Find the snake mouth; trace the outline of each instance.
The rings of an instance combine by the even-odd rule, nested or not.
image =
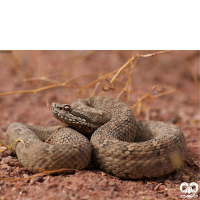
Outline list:
[[[58,107],[56,103],[52,103],[51,108],[51,110],[56,112],[56,111]]]
[[[52,103],[51,108],[52,113],[54,117],[60,121],[64,122],[65,124],[66,122],[66,120],[64,120],[65,115],[70,112],[68,111],[67,111],[64,109],[66,105],[65,106],[62,104]]]

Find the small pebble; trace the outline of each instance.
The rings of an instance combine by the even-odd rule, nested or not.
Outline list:
[[[108,185],[113,186],[117,185],[116,184],[114,181],[110,181],[109,180]]]
[[[34,177],[34,181],[37,182],[42,182],[43,180],[43,176],[36,176],[38,177]]]
[[[194,138],[192,138],[188,140],[188,143],[192,143],[198,141]]]
[[[171,182],[174,184],[180,184],[182,182],[179,180],[172,180]]]
[[[1,165],[2,170],[3,169],[7,169],[8,166],[9,168],[9,165],[8,164],[5,164]]]
[[[149,184],[148,187],[148,189],[153,190],[154,190],[155,186],[154,184]]]
[[[190,182],[190,176],[187,176],[185,175],[181,177],[183,182]]]
[[[57,188],[58,185],[53,183],[52,184],[48,184],[47,187],[47,189]]]
[[[23,174],[23,175],[24,178],[28,178],[30,176],[27,174]]]
[[[176,124],[178,121],[179,120],[175,117],[173,117],[169,119],[169,122],[173,122],[171,123]]]

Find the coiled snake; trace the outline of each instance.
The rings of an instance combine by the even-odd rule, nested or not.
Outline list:
[[[8,127],[6,134],[6,142],[9,146],[16,140],[21,140],[25,143],[17,142],[13,145],[12,149],[16,154],[21,164],[26,167],[32,172],[38,172],[40,168],[47,170],[55,170],[64,168],[80,170],[86,168],[89,164],[92,156],[97,166],[102,170],[108,173],[113,174],[119,177],[134,179],[146,177],[156,177],[164,175],[182,167],[185,161],[186,143],[184,136],[181,130],[176,126],[161,122],[149,121],[140,121],[136,122],[133,114],[128,105],[121,101],[116,99],[104,97],[92,97],[84,99],[80,99],[76,101],[71,105],[53,103],[51,108],[54,117],[68,125],[72,128],[66,126],[60,127],[59,126],[47,127],[32,126],[15,122]],[[50,144],[42,142],[52,135]],[[90,141],[81,134],[79,132],[86,134]]]

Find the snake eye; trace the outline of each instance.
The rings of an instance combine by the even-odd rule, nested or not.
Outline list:
[[[70,111],[71,110],[71,106],[69,105],[65,105],[64,108],[65,111]]]

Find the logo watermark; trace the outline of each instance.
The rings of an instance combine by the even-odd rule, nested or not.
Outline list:
[[[194,182],[193,182],[189,184],[186,182],[182,182],[184,183],[181,183],[180,187],[180,191],[183,193],[185,193],[185,196],[184,194],[179,197],[183,198],[187,198],[189,199],[196,198],[199,196],[195,194],[198,192],[198,184]]]

